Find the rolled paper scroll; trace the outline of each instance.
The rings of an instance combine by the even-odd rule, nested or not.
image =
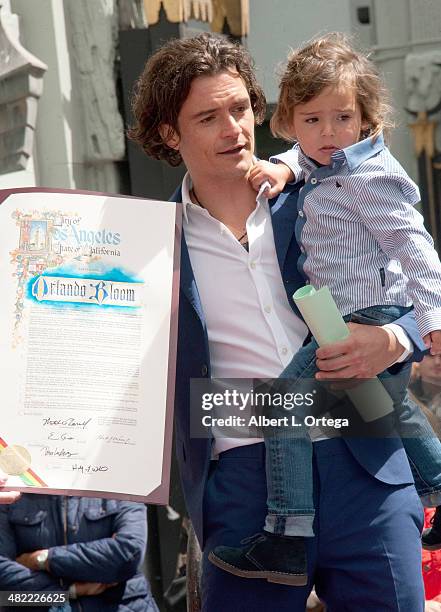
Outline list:
[[[323,346],[346,339],[349,335],[349,330],[341,315],[327,285],[317,290],[310,284],[301,288],[295,292],[293,298],[307,325],[319,345]],[[379,379],[375,378],[361,381],[356,387],[344,390],[365,422],[370,422],[385,416],[393,411],[393,402],[389,394]]]

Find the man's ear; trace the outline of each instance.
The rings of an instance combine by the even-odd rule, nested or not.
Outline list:
[[[176,131],[168,124],[161,124],[159,127],[159,132],[164,143],[169,147],[178,151],[179,149],[180,138]]]

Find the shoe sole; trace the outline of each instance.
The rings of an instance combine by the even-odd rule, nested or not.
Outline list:
[[[434,544],[427,544],[424,540],[425,537],[430,534],[432,528],[428,528],[423,531],[422,536],[422,548],[425,550],[429,551],[433,551],[440,550],[441,548],[441,542],[438,542]],[[436,536],[438,536],[439,532],[437,529]]]
[[[303,575],[297,575],[263,571],[254,571],[242,570],[224,561],[218,557],[212,552],[210,552],[208,557],[210,562],[221,569],[231,574],[244,578],[265,579],[269,582],[291,586],[307,586],[307,576]]]
[[[432,545],[424,544],[426,543],[422,542],[422,548],[427,551],[436,551],[441,549],[441,543],[439,543]]]

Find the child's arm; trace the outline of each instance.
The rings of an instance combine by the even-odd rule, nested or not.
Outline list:
[[[408,280],[407,290],[414,304],[418,328],[428,347],[433,342],[432,354],[439,354],[441,346],[441,264],[433,245],[433,241],[424,226],[424,218],[413,206],[419,201],[419,190],[407,175],[392,174],[383,176],[372,176],[366,181],[352,204],[365,226],[378,242],[382,250],[392,259],[400,262],[402,269]]]
[[[298,160],[300,148],[296,143],[291,149],[283,153],[270,157],[270,162],[258,160],[251,170],[249,177],[250,182],[254,189],[258,192],[262,184],[267,180],[271,185],[271,189],[265,191],[266,197],[271,198],[277,196],[284,188],[287,183],[295,183],[303,179],[304,174]]]
[[[268,199],[275,197],[282,191],[287,183],[293,181],[294,177],[294,174],[290,168],[282,162],[276,164],[266,161],[260,160],[255,163],[250,172],[248,179],[254,189],[258,192],[262,184],[266,181],[268,181],[272,188],[267,188],[264,193]]]

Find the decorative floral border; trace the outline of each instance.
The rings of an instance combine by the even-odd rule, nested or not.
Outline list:
[[[66,213],[58,211],[39,211],[25,212],[16,209],[11,215],[20,229],[19,247],[10,252],[11,262],[16,267],[13,276],[18,278],[17,285],[14,318],[13,347],[22,341],[20,334],[20,325],[23,315],[26,284],[30,277],[40,274],[46,269],[55,267],[64,263],[69,258],[53,251],[53,238],[56,228],[62,226],[62,219],[66,217]],[[46,227],[44,244],[42,248],[32,248],[34,244],[30,243],[32,223],[43,221]]]

